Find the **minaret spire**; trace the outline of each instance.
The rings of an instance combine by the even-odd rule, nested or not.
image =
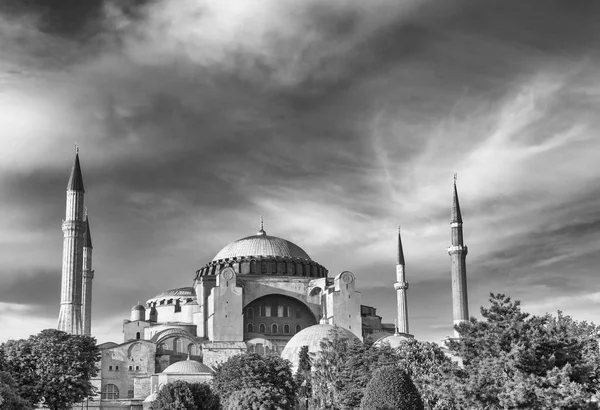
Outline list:
[[[399,225],[398,230],[398,242],[396,272],[396,282],[393,286],[397,293],[397,310],[396,333],[400,334],[409,335],[408,306],[406,292],[409,286],[408,282],[406,282],[405,263],[401,237],[401,229]]]
[[[83,332],[86,336],[91,334],[92,299],[92,281],[94,277],[94,271],[92,268],[92,255],[93,249],[91,237],[89,221],[86,207],[85,225],[86,223],[86,232],[84,236],[82,273],[83,277],[82,290],[82,314]]]
[[[62,224],[63,238],[62,278],[61,287],[61,302],[57,329],[73,334],[79,334],[83,333],[82,322],[82,293],[84,248],[84,237],[86,230],[86,225],[84,211],[84,188],[77,146],[75,157],[67,187],[65,219]]]
[[[466,257],[469,249],[464,245],[463,232],[463,222],[458,198],[457,185],[457,175],[454,173],[453,200],[451,218],[451,246],[447,249],[451,259],[451,274],[453,302],[453,324],[456,325],[469,320],[466,270]],[[454,333],[455,337],[459,336],[455,329]]]

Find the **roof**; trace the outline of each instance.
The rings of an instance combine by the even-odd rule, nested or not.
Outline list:
[[[171,364],[161,373],[176,374],[214,374],[211,368],[201,363],[194,360],[189,359],[187,360],[181,361]]]
[[[153,299],[162,298],[171,296],[175,296],[179,297],[186,296],[196,297],[195,290],[193,287],[181,287],[183,288],[178,288],[165,291],[161,293],[160,293],[151,299]]]
[[[405,261],[403,252],[403,248],[402,244],[400,227],[398,227],[398,248],[397,261],[397,265],[405,265]]]
[[[145,310],[144,306],[143,306],[139,304],[134,306],[133,306],[131,310],[134,311],[145,311]]]
[[[93,248],[92,243],[90,229],[89,224],[89,220],[87,214],[86,215],[86,232],[84,236],[84,245],[82,246],[89,248]]]
[[[396,348],[411,339],[412,339],[412,335],[395,334],[389,336],[383,337],[377,340],[374,344],[375,346],[379,347],[387,343],[391,348]]]
[[[304,346],[308,346],[308,351],[311,353],[315,353],[321,350],[321,341],[331,336],[331,332],[339,332],[341,337],[352,340],[358,340],[357,336],[347,329],[328,324],[318,324],[309,327],[299,332],[290,339],[281,353],[282,358],[290,361],[294,369],[298,366],[300,349]]]
[[[463,223],[460,208],[458,196],[456,184],[456,173],[455,175],[454,184],[453,201],[452,210],[451,223]]]
[[[213,260],[216,261],[229,258],[252,257],[272,257],[295,258],[311,261],[311,259],[305,251],[297,245],[284,239],[268,235],[262,228],[256,235],[249,236],[230,243],[217,253]]]
[[[84,192],[84,188],[81,170],[78,153],[76,155],[67,187],[67,190],[80,191]]]

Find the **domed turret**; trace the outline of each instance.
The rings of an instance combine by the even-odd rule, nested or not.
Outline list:
[[[327,338],[331,338],[335,332],[338,332],[340,337],[353,341],[359,341],[359,339],[349,330],[337,326],[322,323],[311,326],[295,334],[286,345],[281,354],[282,358],[291,361],[294,373],[298,367],[299,357],[299,353],[303,346],[308,346],[309,353],[316,353],[320,351],[322,341]]]
[[[132,321],[145,320],[145,310],[144,306],[140,305],[138,301],[138,304],[132,307],[130,320]]]

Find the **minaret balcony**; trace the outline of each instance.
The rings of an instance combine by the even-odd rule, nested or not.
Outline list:
[[[447,249],[448,253],[451,254],[458,253],[462,253],[467,254],[468,250],[468,247],[464,245],[455,245],[453,246],[449,246]]]
[[[407,282],[396,282],[398,283],[394,283],[394,286],[395,290],[404,290],[408,289],[409,285]]]

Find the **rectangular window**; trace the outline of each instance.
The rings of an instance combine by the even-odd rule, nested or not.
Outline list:
[[[113,369],[113,367],[111,364],[108,369],[110,371],[114,370]]]
[[[135,370],[138,371],[140,370],[140,366],[135,366]]]
[[[119,370],[119,366],[117,366],[119,365],[115,366],[115,370],[118,371]]]
[[[133,366],[131,365],[129,365],[128,368],[128,370],[132,371],[133,370]]]

